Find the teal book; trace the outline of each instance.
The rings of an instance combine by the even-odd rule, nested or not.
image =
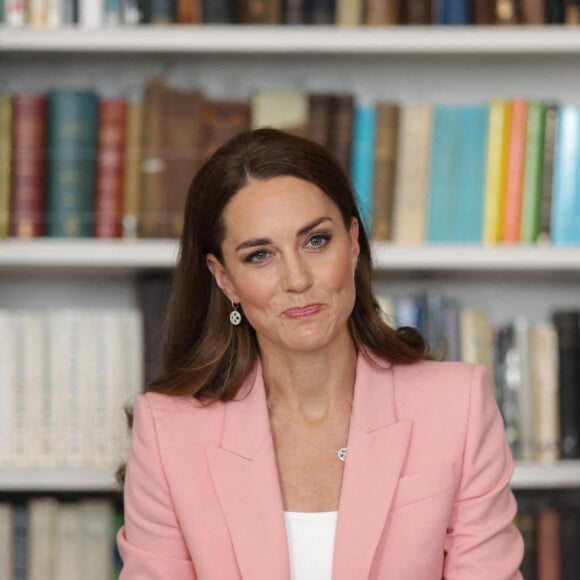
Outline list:
[[[450,243],[455,241],[455,234],[457,223],[456,201],[458,189],[458,182],[460,146],[460,108],[455,106],[446,106],[436,105],[433,114],[433,126],[431,146],[431,161],[429,179],[427,226],[427,241],[431,243]]]
[[[580,108],[572,105],[565,105],[560,108],[558,115],[558,126],[556,136],[552,202],[551,227],[552,242],[556,245],[571,245],[580,244],[580,166],[578,159],[580,152]]]
[[[538,237],[540,229],[540,218],[542,195],[542,188],[544,168],[544,155],[547,106],[540,102],[530,102],[528,108],[527,137],[525,159],[525,167],[523,189],[523,201],[520,234],[520,241],[524,243],[535,243]]]
[[[351,173],[353,185],[357,196],[359,212],[367,232],[371,231],[372,220],[374,175],[374,159],[376,134],[376,110],[374,105],[357,105],[355,111],[351,165]]]
[[[456,242],[464,244],[477,244],[483,241],[483,228],[485,181],[487,141],[488,129],[489,107],[485,105],[470,105],[462,108],[460,124],[460,154],[458,158],[458,181],[456,229]]]
[[[49,113],[48,130],[48,142],[47,231],[47,237],[91,237],[93,232],[93,217],[98,126],[98,99],[96,93],[86,90],[55,90],[48,94]]]

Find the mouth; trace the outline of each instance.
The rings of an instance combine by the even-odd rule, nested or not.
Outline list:
[[[289,308],[283,311],[282,315],[287,318],[294,319],[305,319],[310,318],[314,316],[320,312],[323,308],[323,304],[310,304],[303,307],[299,307]]]

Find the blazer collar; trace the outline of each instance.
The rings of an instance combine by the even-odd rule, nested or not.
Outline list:
[[[230,531],[242,578],[252,580],[256,578],[274,578],[285,580],[290,578],[289,560],[282,499],[266,402],[266,397],[260,362],[242,387],[236,399],[224,405],[224,420],[221,447],[207,446],[208,458],[211,476]],[[397,421],[394,399],[393,373],[389,364],[373,357],[370,361],[360,352],[357,364],[352,412],[348,440],[348,456],[344,470],[340,496],[333,569],[333,580],[367,578],[378,541],[386,523],[389,509],[406,453],[411,427],[410,421]]]

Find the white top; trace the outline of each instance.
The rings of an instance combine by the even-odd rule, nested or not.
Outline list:
[[[287,532],[290,560],[291,580],[331,580],[335,533],[338,511],[329,512],[284,512]]]

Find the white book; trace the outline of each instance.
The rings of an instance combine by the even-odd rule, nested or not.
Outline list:
[[[55,553],[59,511],[58,502],[55,498],[45,497],[28,500],[28,534],[27,553],[28,575],[29,580],[52,580],[55,576]]]
[[[25,0],[4,0],[5,4],[5,16],[6,22],[9,27],[23,27],[26,21],[26,4]]]
[[[40,310],[20,310],[15,312],[18,319],[18,329],[15,340],[18,351],[18,374],[15,397],[15,411],[16,429],[14,433],[14,449],[15,455],[12,461],[17,465],[26,466],[37,465],[42,454],[44,433],[44,410],[46,387],[45,350],[45,339],[46,323],[44,312]]]
[[[16,411],[15,401],[17,386],[17,367],[19,351],[17,349],[17,320],[13,313],[7,310],[0,310],[0,465],[12,464],[15,439],[16,421],[15,423]]]
[[[48,0],[47,13],[47,26],[51,28],[55,28],[59,27],[63,24],[63,20],[64,4],[63,0]]]
[[[114,509],[111,501],[103,499],[90,499],[81,501],[80,506],[83,534],[83,545],[82,552],[85,573],[82,580],[103,580],[111,578],[113,565],[112,543],[114,535]]]
[[[339,26],[359,26],[364,23],[363,4],[363,0],[337,0],[336,7],[336,24]]]
[[[534,420],[535,428],[534,437],[535,449],[534,460],[541,462],[550,462],[557,461],[560,456],[560,406],[559,373],[558,338],[556,328],[550,323],[533,325],[531,336],[531,344],[532,378],[534,402]]]
[[[48,14],[48,0],[28,0],[27,11],[27,18],[29,26],[36,28],[41,28],[47,26]]]
[[[104,14],[104,0],[78,0],[78,21],[80,26],[87,28],[99,28],[103,26]]]
[[[518,423],[520,458],[525,461],[532,461],[534,458],[534,401],[531,377],[530,343],[531,327],[529,321],[523,317],[517,317],[514,321],[513,325],[514,335],[514,344],[517,355],[519,375],[518,396]]]
[[[13,515],[12,506],[7,503],[0,503],[0,578],[7,579],[12,578],[13,564]]]
[[[85,565],[83,561],[83,531],[81,511],[78,503],[63,503],[59,504],[58,512],[55,557],[55,573],[54,577],[59,580],[78,579],[84,578],[86,572]]]

